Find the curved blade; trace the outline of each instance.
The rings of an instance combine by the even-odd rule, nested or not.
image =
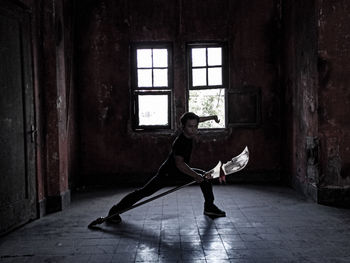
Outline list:
[[[211,170],[212,172],[212,176],[213,180],[215,178],[219,178],[220,176],[220,169],[222,164],[220,160],[217,165]]]
[[[247,164],[249,160],[249,152],[248,147],[244,147],[246,148],[242,151],[242,153],[235,157],[231,160],[222,165],[222,169],[225,175],[235,173],[243,169]]]

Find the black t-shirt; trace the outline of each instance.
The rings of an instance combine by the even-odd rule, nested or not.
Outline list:
[[[192,150],[193,140],[185,137],[185,136],[182,132],[173,142],[171,151],[167,159],[163,164],[161,168],[163,173],[164,172],[170,174],[178,173],[180,172],[177,168],[175,164],[175,156],[179,156],[183,157],[186,164],[189,164],[191,156]]]

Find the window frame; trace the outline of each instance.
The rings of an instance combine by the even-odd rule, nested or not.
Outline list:
[[[229,55],[228,53],[227,42],[223,41],[205,41],[201,42],[191,42],[187,43],[186,48],[187,49],[186,53],[187,59],[186,57],[187,63],[187,97],[186,101],[187,109],[189,109],[189,102],[190,90],[195,90],[218,89],[224,89],[225,103],[224,107],[225,115],[225,127],[221,128],[200,128],[201,130],[212,131],[218,130],[220,131],[229,128],[228,121],[228,102],[229,80],[229,66],[228,61]],[[208,78],[208,69],[217,67],[217,65],[211,66],[207,65],[203,68],[206,68],[206,72],[207,86],[197,86],[193,87],[192,84],[193,81],[192,76],[192,51],[191,53],[192,48],[209,48],[212,47],[222,47],[222,65],[221,63],[222,71],[222,85],[215,85],[209,86],[208,83],[209,79]],[[208,55],[206,52],[206,62],[208,59]]]
[[[173,48],[172,43],[168,42],[134,42],[130,44],[131,50],[131,85],[132,107],[132,111],[133,129],[136,131],[171,130],[173,126],[173,98],[174,94],[173,81]],[[167,66],[168,86],[166,87],[153,87],[153,69],[161,68],[152,66],[152,87],[138,87],[138,80],[137,53],[137,49],[167,49],[168,53],[168,68]],[[139,95],[168,95],[168,107],[167,111],[168,119],[168,125],[139,125],[139,110],[138,99]]]

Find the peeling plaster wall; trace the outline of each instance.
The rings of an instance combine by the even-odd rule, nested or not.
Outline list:
[[[300,190],[320,203],[334,205],[350,205],[350,176],[349,172],[350,146],[349,130],[350,124],[348,116],[350,100],[349,78],[350,36],[350,2],[342,1],[315,0],[317,1],[283,1],[283,63],[283,79],[285,107],[283,109],[285,131],[283,140],[287,145],[283,163],[289,175],[289,182]]]
[[[55,211],[63,209],[69,202],[69,181],[76,171],[77,141],[76,137],[77,133],[75,92],[73,80],[74,69],[73,64],[73,2],[68,0],[41,1],[27,0],[20,0],[30,9],[32,24],[33,79],[34,83],[36,126],[37,131],[36,142],[37,196],[39,211],[39,215],[43,215],[49,211]]]
[[[331,1],[319,0],[319,39],[318,43],[319,47],[318,53],[319,57],[319,125],[321,141],[322,157],[322,172],[320,176],[320,187],[331,188],[341,188],[345,189],[350,187],[350,120],[349,116],[350,102],[350,67],[349,63],[350,55],[350,4],[347,0],[335,1]]]
[[[66,119],[65,117],[67,136],[67,157],[68,188],[71,189],[74,187],[75,179],[77,173],[78,163],[78,122],[76,118],[77,114],[77,102],[75,84],[75,74],[76,70],[75,63],[75,34],[74,30],[75,16],[74,18],[75,1],[67,0],[63,0],[63,25],[65,58],[64,62],[65,70],[66,102],[65,100],[66,108]]]
[[[283,64],[283,74],[284,106],[283,110],[284,118],[284,139],[286,143],[283,160],[289,183],[302,192],[308,194],[310,184],[316,184],[318,174],[310,174],[308,163],[307,145],[310,138],[317,138],[318,134],[317,109],[318,102],[317,93],[317,32],[316,3],[313,1],[292,0],[294,1],[283,1]]]
[[[280,123],[279,44],[280,0],[254,0],[248,4],[242,0],[208,0],[204,1],[186,0],[155,0],[149,1],[125,0],[77,1],[76,27],[77,37],[77,91],[79,95],[80,159],[80,177],[78,181],[82,184],[88,183],[105,184],[109,181],[134,180],[142,183],[146,176],[154,173],[166,157],[176,133],[177,124],[172,132],[147,133],[133,132],[131,127],[130,80],[130,61],[129,44],[134,41],[170,41],[173,45],[174,83],[175,104],[174,109],[175,123],[186,109],[186,43],[192,41],[220,40],[228,42],[230,70],[229,75],[231,89],[240,88],[248,85],[260,88],[262,95],[262,124],[256,128],[234,128],[218,134],[203,135],[197,149],[193,154],[193,166],[205,169],[214,167],[218,160],[227,161],[248,145],[251,151],[251,160],[245,172],[265,174],[265,178],[257,175],[256,180],[275,180],[280,170],[280,140],[281,136]]]

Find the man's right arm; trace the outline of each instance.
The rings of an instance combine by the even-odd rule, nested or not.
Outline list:
[[[189,166],[185,163],[183,157],[181,156],[175,156],[175,164],[177,168],[178,169],[183,173],[192,177],[199,183],[203,182],[204,179],[211,179],[213,171],[209,171],[202,175],[196,172]]]
[[[199,183],[200,183],[204,180],[201,175],[195,172],[191,167],[186,164],[183,157],[181,156],[174,156],[175,160],[175,164],[178,170],[179,170],[183,173],[192,177]]]

